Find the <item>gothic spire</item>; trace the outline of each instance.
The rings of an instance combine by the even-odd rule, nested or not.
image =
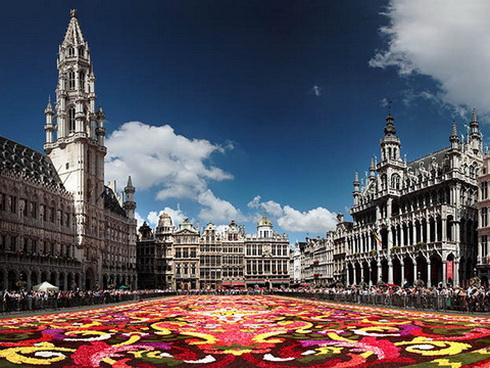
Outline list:
[[[474,153],[482,152],[481,151],[482,149],[481,144],[482,140],[482,136],[479,127],[476,111],[477,110],[473,109],[472,114],[470,125],[470,129],[468,138]]]
[[[478,123],[476,109],[474,108],[473,107],[472,114],[471,122],[475,122]]]
[[[131,176],[128,176],[128,180],[127,183],[126,188],[134,188],[134,185],[133,187]]]
[[[384,130],[384,135],[386,136],[390,135],[392,136],[396,136],[396,129],[394,123],[394,119],[391,113],[392,112],[389,112],[386,118],[386,124]]]
[[[374,177],[375,175],[376,167],[374,157],[371,157],[371,160],[369,170],[369,177]]]
[[[49,96],[48,101],[48,103],[46,107],[44,112],[46,113],[44,114],[54,114],[54,113],[51,102],[51,96]]]
[[[70,12],[70,21],[63,41],[62,46],[66,47],[67,46],[76,46],[80,45],[85,44],[85,41],[78,21],[76,13],[76,9],[72,9]]]
[[[459,142],[459,137],[456,123],[454,120],[452,123],[451,133],[449,138],[450,140],[450,142],[457,141],[455,142]]]

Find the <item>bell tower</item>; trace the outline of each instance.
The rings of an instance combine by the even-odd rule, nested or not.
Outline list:
[[[78,239],[78,243],[82,248],[84,243],[90,248],[96,245],[98,221],[103,221],[104,202],[101,197],[104,190],[104,158],[107,150],[104,144],[104,114],[101,108],[96,109],[95,79],[88,42],[84,38],[77,17],[76,10],[71,10],[69,23],[63,40],[59,47],[57,61],[58,77],[54,110],[49,103],[45,111],[46,119],[45,125],[46,139],[44,146],[45,151],[53,163],[66,189],[72,193],[74,197]],[[85,252],[85,256],[89,258],[95,257],[94,252],[90,250]]]

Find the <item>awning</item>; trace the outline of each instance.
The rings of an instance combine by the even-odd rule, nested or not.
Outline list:
[[[222,286],[238,286],[243,287],[247,285],[243,282],[232,282],[226,281],[221,283]]]

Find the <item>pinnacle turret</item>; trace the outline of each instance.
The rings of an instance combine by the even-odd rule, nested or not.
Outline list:
[[[396,133],[396,127],[395,129],[394,118],[390,111],[385,120],[386,122],[384,130],[384,135],[380,142],[381,148],[381,164],[385,164],[389,161],[400,161],[400,141]]]
[[[394,118],[390,112],[387,116],[385,120],[386,120],[386,124],[384,130],[384,135],[386,136],[393,135],[391,136],[396,136],[396,129],[394,123]]]
[[[472,114],[471,121],[469,125],[470,126],[469,139],[469,143],[474,153],[477,153],[482,151],[481,142],[482,144],[482,136],[479,127],[479,123],[477,117],[476,111],[477,110],[473,109]]]
[[[457,125],[455,121],[453,121],[452,124],[450,137],[449,138],[450,142],[454,142],[455,141],[459,143],[459,137],[457,127]]]
[[[128,176],[128,179],[127,184],[124,189],[124,192],[125,200],[123,204],[123,208],[124,208],[128,217],[134,219],[136,206],[136,202],[134,197],[135,191],[135,187],[133,186],[131,176]]]
[[[375,160],[374,157],[372,157],[370,162],[369,173],[369,177],[371,177],[371,178],[375,176],[376,168]]]

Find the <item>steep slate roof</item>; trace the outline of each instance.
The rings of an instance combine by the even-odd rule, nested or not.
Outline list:
[[[39,184],[52,190],[66,192],[64,186],[58,175],[56,170],[49,157],[30,148],[0,136],[0,173],[11,173],[18,176]]]
[[[441,169],[444,165],[444,161],[450,149],[451,148],[447,147],[437,151],[421,157],[408,163],[407,167],[414,169],[415,172],[419,169],[420,163],[423,163],[424,169],[429,170],[431,166],[430,166],[433,161],[437,163]],[[435,160],[432,159],[435,158]]]
[[[124,217],[126,217],[126,213],[125,211],[121,206],[115,194],[111,188],[107,186],[104,186],[104,191],[102,195],[104,202],[104,207],[112,212]]]

